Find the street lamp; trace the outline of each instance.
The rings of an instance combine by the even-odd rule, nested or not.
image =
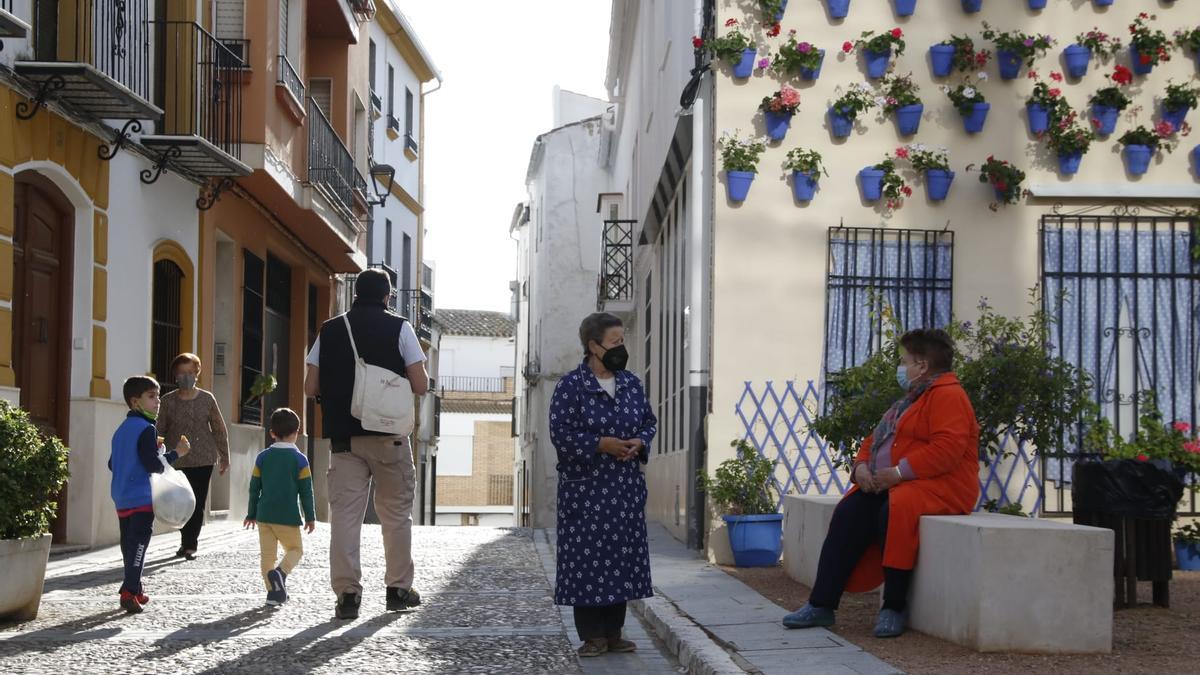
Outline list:
[[[393,166],[385,164],[378,164],[372,163],[370,173],[376,195],[379,200],[368,200],[368,204],[382,206],[391,190],[394,182],[395,170]]]

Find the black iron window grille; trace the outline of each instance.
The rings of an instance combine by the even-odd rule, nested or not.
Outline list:
[[[352,214],[354,184],[356,171],[352,155],[341,140],[313,97],[308,98],[308,181],[330,200],[346,215]]]
[[[182,304],[183,272],[177,264],[170,260],[158,260],[153,266],[152,340],[151,353],[151,370],[159,380],[164,393],[174,389],[174,374],[169,370],[173,360],[180,352],[182,329]]]
[[[633,289],[632,285],[633,233],[637,220],[605,220],[603,226],[603,241],[601,267],[602,271],[600,301],[622,301],[632,299]]]
[[[836,386],[837,374],[844,369],[861,364],[883,345],[885,330],[882,309],[889,308],[902,330],[924,327],[944,327],[950,323],[952,305],[954,232],[949,231],[837,227],[829,229],[827,271],[824,363],[825,387]]]
[[[1040,221],[1043,306],[1052,322],[1048,349],[1090,375],[1094,400],[1121,436],[1128,438],[1136,431],[1147,393],[1152,395],[1166,423],[1185,422],[1194,427],[1200,421],[1197,383],[1200,376],[1200,268],[1194,258],[1196,221],[1183,217],[1141,215],[1136,208],[1119,207],[1112,215],[1045,215]],[[1042,453],[1047,515],[1071,513],[1069,477],[1077,449],[1064,437],[1056,453]],[[1181,515],[1200,515],[1194,493],[1189,492],[1180,508]]]
[[[299,75],[285,54],[280,54],[278,57],[279,62],[277,82],[283,85],[298,103],[305,101],[305,87]]]
[[[236,59],[218,64],[225,68],[250,69],[249,52],[250,40],[237,38],[219,38],[219,42],[224,45],[230,54]],[[222,52],[217,54],[219,60],[226,55]]]
[[[259,425],[263,419],[263,402],[252,393],[255,382],[264,371],[263,348],[264,341],[265,261],[244,249],[242,314],[241,397],[239,402],[240,420],[242,424]]]

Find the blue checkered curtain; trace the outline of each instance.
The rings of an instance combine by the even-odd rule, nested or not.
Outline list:
[[[1088,373],[1093,379],[1093,396],[1121,434],[1127,437],[1136,431],[1140,392],[1153,391],[1166,421],[1197,422],[1197,351],[1200,346],[1200,298],[1196,268],[1191,258],[1192,237],[1186,222],[1169,219],[1145,219],[1090,218],[1046,225],[1043,230],[1043,272],[1045,305],[1055,321],[1047,348]],[[1048,460],[1045,476],[1058,481],[1069,479],[1069,460]],[[1064,438],[1062,450],[1075,452]]]
[[[870,298],[875,294],[894,311],[903,329],[946,326],[951,319],[953,232],[921,230],[888,230],[872,228],[833,228],[829,236],[824,369],[826,376],[862,363],[882,345],[883,324]]]

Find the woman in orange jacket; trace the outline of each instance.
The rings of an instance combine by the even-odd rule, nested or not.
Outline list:
[[[874,632],[876,637],[896,637],[904,632],[908,592],[917,555],[919,520],[922,515],[970,514],[978,502],[978,425],[971,403],[951,368],[954,348],[951,338],[942,330],[912,330],[900,338],[902,359],[896,377],[906,394],[891,406],[856,455],[851,478],[854,485],[835,509],[820,556],[817,575],[808,603],[782,620],[788,629],[832,625],[842,593],[868,591],[884,583],[884,600]]]

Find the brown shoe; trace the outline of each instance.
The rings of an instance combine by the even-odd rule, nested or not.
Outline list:
[[[611,638],[607,640],[607,648],[609,652],[620,653],[628,653],[636,651],[637,647],[635,643],[629,640],[618,638]]]
[[[578,655],[583,658],[599,656],[609,651],[608,641],[604,639],[594,639],[585,641],[583,645],[578,650]]]

